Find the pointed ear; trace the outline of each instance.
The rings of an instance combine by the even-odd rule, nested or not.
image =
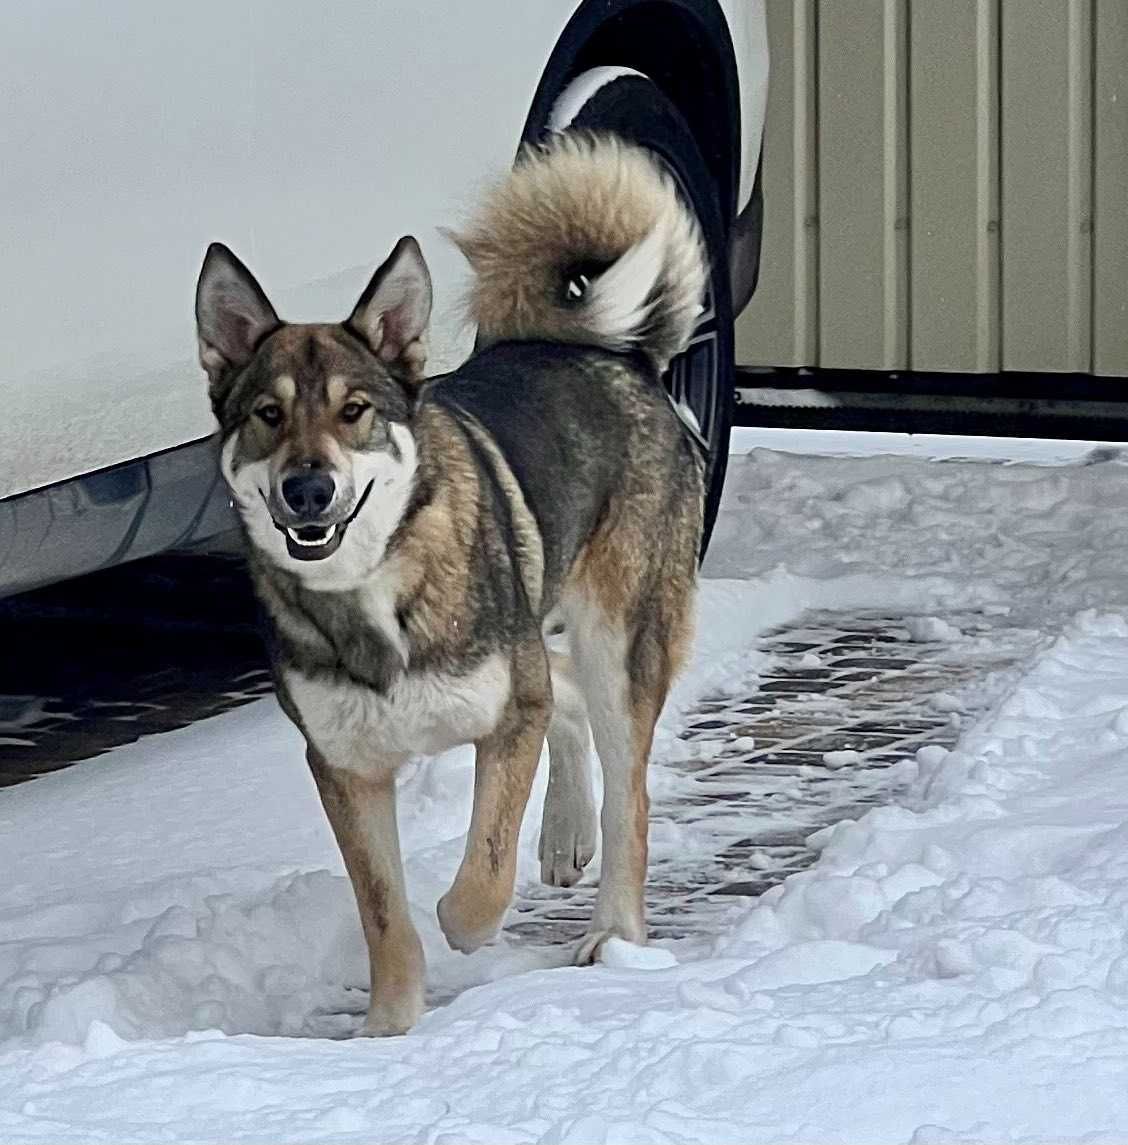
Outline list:
[[[210,390],[214,400],[226,379],[249,362],[262,339],[281,324],[276,312],[250,271],[224,244],[212,243],[208,248],[197,284],[196,313],[200,360],[210,380]]]
[[[431,279],[419,245],[412,236],[403,236],[386,261],[374,274],[345,325],[364,340],[383,361],[396,363],[405,368],[411,379],[421,378],[426,356],[423,340],[429,321],[432,303]]]

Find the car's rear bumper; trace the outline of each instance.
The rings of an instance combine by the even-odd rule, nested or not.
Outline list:
[[[207,437],[179,447],[0,500],[0,597],[169,549],[196,544],[234,528],[235,521],[217,465],[214,437]]]

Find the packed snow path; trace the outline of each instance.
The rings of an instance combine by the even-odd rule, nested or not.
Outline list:
[[[707,939],[717,933],[736,898],[758,895],[817,858],[807,839],[814,831],[895,799],[906,780],[899,765],[953,746],[962,727],[994,698],[1016,658],[1031,647],[1034,634],[981,614],[949,618],[903,617],[859,612],[812,612],[762,638],[754,677],[701,699],[684,718],[680,750],[653,764],[650,778],[652,861],[648,883],[648,918],[654,939]],[[522,888],[505,930],[509,935],[542,944],[570,943],[580,938],[593,907],[597,880],[589,876],[569,891],[532,884]]]

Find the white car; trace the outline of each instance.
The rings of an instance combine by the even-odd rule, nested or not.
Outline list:
[[[456,305],[467,268],[436,227],[458,222],[481,184],[510,165],[521,142],[573,125],[616,131],[654,149],[671,166],[699,217],[714,261],[710,300],[695,343],[671,370],[670,389],[692,409],[713,462],[711,508],[719,495],[731,417],[734,317],[755,288],[762,212],[758,176],[768,68],[764,0],[529,0],[516,4],[430,0],[344,0],[316,7],[293,0],[110,1],[102,6],[41,0],[0,8],[0,100],[4,109],[0,176],[0,595],[168,549],[198,543],[233,526],[210,441],[213,426],[194,346],[193,289],[205,247],[216,238],[233,246],[263,281],[285,285],[276,298],[282,316],[304,321],[342,319],[375,266],[404,232],[419,237],[436,282],[429,368],[439,371],[458,365],[474,343]]]

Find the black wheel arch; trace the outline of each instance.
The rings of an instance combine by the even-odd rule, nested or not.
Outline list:
[[[556,99],[571,80],[590,68],[607,65],[632,68],[646,75],[683,115],[714,178],[726,227],[732,224],[736,212],[740,170],[741,115],[736,61],[726,18],[716,0],[582,0],[566,26],[544,67],[522,134],[523,143],[541,138]]]
[[[677,405],[683,402],[694,412],[697,429],[686,431],[697,440],[706,462],[706,492],[702,554],[707,544],[718,509],[726,467],[733,406],[734,356],[731,293],[727,264],[728,234],[713,175],[685,118],[660,88],[644,75],[629,71],[615,75],[592,92],[570,121],[570,126],[611,132],[651,151],[675,176],[686,203],[696,217],[708,256],[710,286],[690,344],[674,359],[662,380]]]

